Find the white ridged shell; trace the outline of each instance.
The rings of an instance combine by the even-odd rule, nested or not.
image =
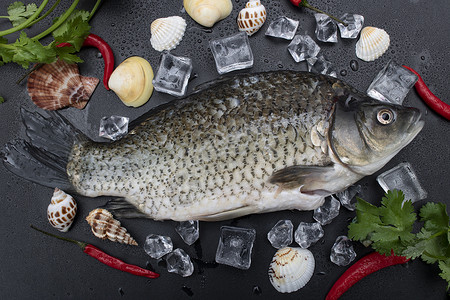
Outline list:
[[[389,36],[385,30],[374,27],[366,27],[362,29],[359,41],[356,44],[356,56],[361,59],[365,61],[372,61],[378,58],[385,53],[388,48],[390,44],[390,40]]]
[[[308,249],[286,247],[278,250],[275,254],[269,268],[269,277],[270,281],[276,290],[282,293],[288,293],[296,291],[305,286],[311,278],[313,274],[315,266],[315,262],[313,254]]]
[[[134,245],[138,245],[136,241],[132,238],[125,228],[121,226],[121,223],[117,220],[115,220],[112,214],[108,211],[104,209],[98,208],[89,213],[89,215],[85,218],[91,227],[93,234],[97,237],[103,239],[109,239],[109,240],[125,244]]]
[[[266,19],[266,10],[259,0],[249,0],[246,5],[245,8],[240,11],[237,18],[237,23],[240,31],[244,31],[250,36],[257,32],[263,25]]]
[[[186,21],[182,17],[176,16],[173,16],[165,18],[160,18],[153,21],[151,25],[151,37],[150,41],[153,48],[158,51],[168,50],[172,50],[179,44],[183,37],[186,29]]]
[[[67,194],[63,191],[57,188],[55,188],[52,198],[47,210],[47,216],[50,223],[53,227],[62,232],[67,232],[72,224],[76,214],[77,210],[77,205],[73,197]]]

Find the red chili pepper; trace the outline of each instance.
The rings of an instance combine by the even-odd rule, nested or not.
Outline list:
[[[83,46],[92,46],[97,48],[100,52],[104,60],[105,64],[103,82],[106,89],[109,90],[108,83],[110,77],[114,69],[114,56],[111,48],[103,39],[96,35],[91,33],[86,38],[83,43]],[[62,43],[57,45],[57,47],[64,47],[71,45],[68,43]]]
[[[327,295],[325,300],[336,300],[353,285],[366,276],[374,272],[389,266],[406,263],[409,259],[403,256],[397,256],[392,253],[391,256],[386,256],[381,254],[377,252],[373,252],[365,256],[359,260],[346,270],[341,276],[335,283]]]
[[[409,70],[418,76],[418,80],[415,85],[415,88],[419,95],[426,104],[433,110],[448,120],[450,120],[450,105],[445,103],[432,93],[427,86],[419,74],[413,69],[407,66],[403,65],[403,67]]]
[[[58,236],[47,232],[37,228],[31,225],[32,228],[43,233],[56,238],[77,244],[79,246],[83,249],[83,252],[103,263],[111,267],[134,275],[146,277],[151,278],[158,278],[159,274],[146,269],[144,269],[135,265],[125,263],[121,260],[110,255],[90,244],[71,239]]]
[[[348,26],[348,23],[344,22],[341,20],[309,4],[307,0],[290,0],[291,3],[296,6],[299,7],[301,6],[312,10],[318,13],[320,13],[324,14],[328,16],[334,20],[338,22],[343,24],[344,26]]]

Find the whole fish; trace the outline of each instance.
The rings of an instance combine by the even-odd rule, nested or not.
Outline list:
[[[148,217],[153,219],[194,220],[216,220],[232,218],[244,215],[289,209],[310,210],[319,207],[327,196],[345,189],[363,177],[379,170],[420,132],[424,124],[417,109],[379,102],[357,91],[340,80],[331,77],[303,72],[278,71],[256,74],[238,75],[208,83],[191,95],[150,110],[124,138],[112,143],[101,143],[90,141],[79,133],[60,116],[45,118],[38,114],[23,111],[23,117],[31,143],[23,141],[8,144],[3,156],[6,167],[14,173],[41,184],[73,191],[89,197],[108,196],[123,198]]]

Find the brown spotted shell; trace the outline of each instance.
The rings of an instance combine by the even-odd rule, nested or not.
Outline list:
[[[61,60],[58,60],[50,64],[45,64],[29,75],[27,85],[27,89],[32,101],[39,107],[48,110],[55,110],[71,106],[82,110],[86,105],[90,97],[94,91],[99,81],[98,78],[81,76],[79,72],[77,64],[69,64]]]
[[[55,188],[52,198],[47,210],[47,216],[50,223],[53,227],[62,232],[67,232],[72,223],[75,217],[77,210],[77,205],[73,197],[67,194],[63,191],[57,188]]]
[[[121,226],[121,223],[117,220],[115,220],[112,214],[108,211],[104,209],[98,208],[89,213],[89,215],[85,218],[91,227],[93,234],[97,237],[103,239],[109,239],[109,240],[125,244],[134,245],[138,245],[136,241],[132,238],[125,228]]]
[[[249,0],[246,5],[245,8],[240,11],[237,18],[237,23],[240,31],[244,31],[250,36],[257,32],[263,25],[266,19],[266,10],[259,0]]]

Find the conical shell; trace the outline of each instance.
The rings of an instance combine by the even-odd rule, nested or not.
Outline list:
[[[28,92],[33,102],[39,107],[48,110],[55,110],[71,106],[80,109],[84,108],[89,100],[99,81],[97,78],[80,76],[77,64],[69,64],[61,60],[58,60],[53,63],[44,65],[29,75],[27,84]]]
[[[183,37],[186,29],[186,21],[182,17],[176,16],[170,17],[157,19],[152,22],[151,27],[151,37],[150,41],[153,48],[158,51],[168,50],[172,50],[179,44]]]
[[[390,39],[388,34],[382,29],[374,27],[366,27],[362,29],[359,41],[356,44],[356,56],[361,59],[365,61],[372,61],[378,58],[385,53],[388,48],[390,44]]]
[[[121,226],[121,223],[117,220],[115,220],[112,214],[108,211],[104,209],[99,208],[90,212],[86,219],[90,226],[94,235],[99,238],[104,239],[109,239],[109,240],[125,244],[134,245],[138,245],[136,241],[132,238],[125,228]]]
[[[313,254],[308,249],[286,247],[277,251],[274,256],[269,268],[269,277],[270,281],[276,290],[282,293],[288,293],[296,291],[305,286],[311,278],[314,272],[315,262]]]
[[[232,10],[232,4],[231,0],[184,0],[184,7],[187,13],[198,23],[202,25],[207,27],[211,27],[217,22],[229,16]]]
[[[47,210],[47,216],[50,223],[53,227],[62,232],[67,232],[72,224],[76,214],[77,210],[77,205],[73,197],[67,194],[63,191],[57,188],[55,188],[52,198]]]
[[[250,36],[257,32],[263,25],[266,19],[266,10],[259,0],[251,0],[247,2],[246,7],[239,12],[237,19],[237,23],[240,31],[244,31]]]

